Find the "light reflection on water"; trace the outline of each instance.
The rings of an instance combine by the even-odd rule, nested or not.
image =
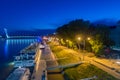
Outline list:
[[[29,43],[36,41],[36,39],[9,39],[5,41],[7,42],[6,43],[9,45],[10,44],[14,45],[12,44],[22,44],[20,43],[25,44],[23,43],[27,44],[31,44]]]
[[[1,62],[0,67],[0,80],[4,80],[5,78],[6,77],[7,77],[9,73],[12,69],[13,67],[13,62],[12,64],[13,60],[13,56],[17,55],[21,49],[22,49],[29,45],[33,42],[37,41],[37,39],[10,39],[4,40],[0,39],[0,64]]]
[[[8,54],[7,56],[8,50],[8,40],[6,40],[5,43],[4,48],[5,58],[8,58]]]
[[[9,57],[7,56],[11,54],[8,54],[11,52],[8,52],[12,50],[13,51],[14,50],[18,50],[20,48],[21,50],[21,46],[22,48],[25,44],[26,46],[33,42],[38,41],[35,39],[7,39],[9,40],[5,40],[4,50],[4,54],[6,59]],[[12,48],[12,49],[11,50],[11,48]],[[16,49],[16,48],[17,48],[18,49]]]

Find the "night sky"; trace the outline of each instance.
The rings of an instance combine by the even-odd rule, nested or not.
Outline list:
[[[94,21],[101,19],[107,19],[105,18],[116,19],[120,19],[120,0],[0,0],[0,28],[4,28],[5,27],[8,29],[30,29],[28,30],[37,29],[54,29],[65,23],[66,23],[72,20],[79,19],[90,20],[91,22]]]

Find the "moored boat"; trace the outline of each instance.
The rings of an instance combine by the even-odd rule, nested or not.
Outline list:
[[[6,80],[29,80],[30,74],[30,70],[27,68],[18,68],[16,69],[10,74]]]

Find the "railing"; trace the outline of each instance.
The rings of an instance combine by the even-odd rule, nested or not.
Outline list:
[[[24,61],[14,61],[14,67],[27,67],[34,66],[35,65],[35,61],[33,60],[28,60]]]
[[[14,39],[25,38],[25,39],[28,38],[37,38],[39,36],[10,36],[6,37],[0,36],[0,38],[12,39],[16,38]]]
[[[59,68],[63,68],[70,67],[84,63],[82,60],[81,62],[68,64],[67,65],[63,65],[52,67],[47,68],[47,70],[49,70]]]

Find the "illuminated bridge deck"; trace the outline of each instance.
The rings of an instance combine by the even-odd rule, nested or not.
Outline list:
[[[26,39],[32,38],[32,39],[40,37],[38,36],[10,36],[6,39],[23,39],[21,38]]]

